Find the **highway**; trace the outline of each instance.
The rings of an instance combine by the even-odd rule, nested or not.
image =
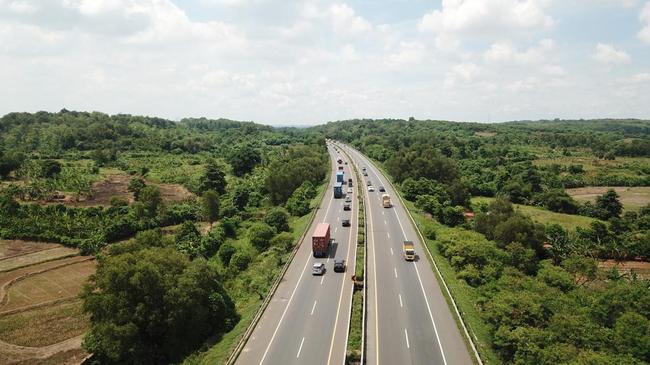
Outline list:
[[[473,363],[462,336],[447,304],[422,244],[403,206],[385,177],[367,158],[348,146],[344,146],[359,170],[366,166],[368,175],[365,179],[370,181],[376,190],[372,193],[365,189],[366,201],[368,266],[367,329],[367,341],[366,364],[430,364],[453,365]],[[418,259],[409,263],[402,257],[402,244],[404,240],[413,241]],[[382,192],[378,191],[379,186],[385,187],[386,193],[390,195],[393,207],[384,209],[381,200]],[[366,180],[361,183],[367,185]]]
[[[338,165],[336,161],[339,157],[348,160],[328,145],[328,149],[332,163],[330,182],[321,205],[310,228],[272,299],[236,361],[237,364],[344,364],[353,287],[351,277],[354,272],[357,239],[358,207],[357,200],[353,197],[350,211],[343,211],[344,199],[333,199],[333,186]],[[311,238],[317,224],[323,222],[331,224],[331,237],[334,241],[328,258],[316,258],[312,257]],[[311,272],[314,262],[325,262],[327,272],[322,276],[313,276]],[[347,269],[345,273],[337,273],[333,271],[333,261],[335,259],[346,259]],[[356,178],[348,165],[343,165],[346,180],[351,177],[356,188]],[[342,227],[342,219],[350,219],[352,227]]]

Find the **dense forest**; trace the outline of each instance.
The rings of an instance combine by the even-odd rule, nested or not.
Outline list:
[[[12,113],[0,118],[0,238],[62,243],[98,257],[99,266],[82,293],[83,308],[93,323],[83,342],[98,363],[217,363],[228,353],[227,333],[244,329],[303,231],[330,167],[324,139],[330,138],[349,143],[370,157],[390,175],[418,219],[432,249],[451,269],[450,284],[481,344],[487,358],[498,364],[650,364],[650,290],[646,276],[602,266],[604,262],[650,261],[650,205],[629,206],[621,188],[647,189],[650,185],[650,122],[635,120],[528,121],[490,124],[408,120],[349,120],[308,128],[274,128],[250,122],[186,118],[178,122],[158,118],[62,110],[58,113]],[[600,189],[595,199],[579,199],[576,189]],[[553,218],[542,221],[526,213],[532,210]],[[589,224],[570,226],[577,218]]]
[[[349,143],[373,159],[389,173],[415,212],[432,249],[450,268],[457,301],[461,301],[472,329],[478,335],[484,358],[498,363],[527,364],[638,364],[650,362],[650,286],[634,270],[626,272],[600,267],[605,260],[642,262],[650,259],[650,203],[637,209],[625,207],[614,187],[648,187],[650,183],[650,122],[634,120],[546,121],[484,124],[407,120],[353,120],[329,123],[315,128],[329,137]],[[602,186],[606,190],[593,201],[578,201],[567,192],[574,188],[595,188]],[[557,214],[563,218],[541,223],[529,216],[523,208],[546,214]],[[566,223],[574,216],[592,217],[589,226],[566,228]]]

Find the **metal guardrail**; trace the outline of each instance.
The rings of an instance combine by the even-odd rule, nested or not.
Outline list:
[[[233,365],[237,359],[258,323],[285,275],[288,269],[307,234],[315,218],[318,211],[321,207],[323,199],[334,176],[330,176],[327,187],[320,193],[320,197],[318,199],[318,206],[312,211],[310,219],[292,252],[289,258],[283,267],[282,271],[275,280],[275,281],[250,324],[225,363],[227,365]]]
[[[430,261],[433,265],[439,278],[443,285],[452,305],[463,330],[464,334],[470,345],[476,361],[479,365],[483,365],[483,362],[478,351],[473,339],[470,335],[464,320],[459,310],[454,298],[451,293],[444,278],[441,273],[426,243],[426,241],[405,203],[401,195],[392,182],[391,179],[386,178],[386,179],[393,189],[403,206],[411,222],[426,250]],[[383,169],[379,168],[372,160],[366,157],[369,163],[373,165],[377,170],[383,172],[385,177],[389,175],[384,173]],[[355,150],[359,155],[363,155],[359,151]],[[348,148],[354,149],[352,148],[348,146]]]

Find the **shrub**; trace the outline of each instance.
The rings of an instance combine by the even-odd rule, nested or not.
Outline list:
[[[271,238],[272,239],[276,232],[274,228],[264,223],[258,223],[260,222],[252,224],[249,228],[248,233],[248,238],[250,242],[257,250],[262,251],[267,249],[270,243]]]
[[[285,209],[280,207],[276,207],[269,210],[264,218],[264,222],[270,226],[275,228],[277,232],[289,231],[289,215]]]

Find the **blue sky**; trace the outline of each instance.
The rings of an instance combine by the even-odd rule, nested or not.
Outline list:
[[[465,121],[498,121],[547,118],[650,117],[650,0],[338,0],[0,0],[0,82],[7,87],[0,88],[0,112],[68,109],[152,115],[175,119],[191,116],[222,117],[280,125],[304,125],[351,118],[426,118]]]

